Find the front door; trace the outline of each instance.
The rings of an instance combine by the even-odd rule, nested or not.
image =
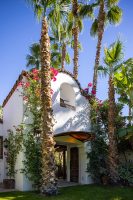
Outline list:
[[[79,152],[77,147],[74,147],[70,149],[70,181],[74,182],[78,182],[79,180]]]

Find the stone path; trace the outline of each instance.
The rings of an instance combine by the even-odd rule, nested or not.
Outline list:
[[[65,180],[59,179],[58,182],[58,187],[66,187],[79,185],[79,183],[73,182],[69,182]]]

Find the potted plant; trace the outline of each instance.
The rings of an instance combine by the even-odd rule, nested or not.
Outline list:
[[[108,185],[109,183],[109,178],[108,173],[106,168],[102,168],[101,173],[101,183],[104,185]]]

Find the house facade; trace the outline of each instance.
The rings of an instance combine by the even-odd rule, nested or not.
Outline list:
[[[60,179],[64,179],[70,182],[76,182],[82,184],[88,184],[92,183],[91,178],[86,171],[88,161],[86,152],[90,151],[90,143],[92,136],[90,126],[90,106],[87,100],[83,91],[80,86],[79,82],[68,72],[64,71],[60,71],[57,76],[57,80],[54,82],[52,82],[52,89],[54,93],[52,97],[53,106],[54,122],[54,136],[56,143],[55,147],[57,156],[61,156],[61,165],[57,171],[57,177]],[[11,91],[6,98],[3,103],[3,121],[0,123],[1,153],[3,156],[0,157],[0,182],[7,178],[6,171],[6,160],[4,154],[6,152],[6,148],[4,148],[3,141],[7,138],[8,140],[8,129],[13,129],[13,126],[17,126],[24,122],[24,104],[22,95],[20,95],[20,91],[17,88],[18,82],[25,79],[26,73],[23,71],[14,85]],[[16,166],[17,173],[15,177],[15,188],[22,191],[32,190],[32,183],[20,172],[23,167],[24,153],[20,152],[17,158]]]

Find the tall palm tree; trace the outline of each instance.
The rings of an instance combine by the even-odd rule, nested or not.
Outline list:
[[[79,32],[79,28],[76,22],[76,19],[78,15],[78,0],[72,0],[72,12],[75,19],[74,22],[73,32],[74,40],[74,57],[73,62],[74,60],[74,66],[73,73],[75,78],[77,79],[78,77],[78,64],[79,66],[78,59],[79,55],[78,48],[78,42]]]
[[[54,147],[55,143],[53,137],[53,129],[52,110],[51,89],[51,84],[50,63],[51,59],[50,58],[50,40],[48,32],[48,22],[50,22],[51,26],[54,25],[54,22],[57,21],[60,23],[63,19],[63,15],[66,9],[65,6],[61,6],[61,0],[28,0],[29,3],[33,6],[35,14],[36,14],[38,18],[42,20],[41,37],[40,43],[41,67],[41,113],[42,117],[41,122],[42,120],[41,127],[41,133],[42,155],[42,180],[41,193],[47,195],[53,195],[57,194],[57,186],[55,174],[55,168]],[[60,8],[59,10],[57,9]],[[58,29],[59,31],[59,26]]]
[[[78,0],[72,0],[72,10],[69,14],[68,19],[69,23],[68,28],[68,32],[71,32],[73,34],[74,46],[73,44],[74,53],[73,64],[74,62],[73,74],[76,79],[78,78],[78,74],[79,62],[78,63],[79,57],[79,33],[82,29],[83,26],[82,21],[79,15],[79,7]]]
[[[70,64],[70,58],[69,54],[67,50],[67,46],[71,44],[72,40],[72,38],[71,34],[67,32],[68,23],[64,23],[66,24],[62,24],[61,27],[60,31],[60,35],[59,35],[57,30],[52,29],[52,34],[51,41],[53,48],[55,48],[60,53],[61,57],[61,69],[64,70],[65,68],[65,63],[68,64]]]
[[[105,56],[104,59],[105,67],[99,67],[99,70],[109,75],[109,84],[108,97],[109,101],[108,118],[108,128],[109,146],[109,155],[108,159],[109,163],[109,167],[111,182],[114,183],[118,183],[119,178],[117,169],[118,167],[118,154],[117,143],[116,128],[115,124],[116,120],[115,118],[116,114],[115,95],[114,80],[114,74],[121,66],[120,61],[122,60],[123,54],[123,47],[121,41],[118,40],[109,47],[104,49]]]
[[[97,18],[94,18],[94,21],[92,25],[91,30],[90,32],[91,36],[97,36],[98,38],[97,46],[96,49],[96,53],[94,69],[93,80],[93,90],[97,91],[97,86],[98,70],[100,59],[101,49],[102,41],[105,29],[105,25],[108,23],[116,25],[116,24],[120,23],[122,16],[122,11],[118,6],[119,0],[95,0],[94,3],[91,4],[86,6],[86,5],[83,6],[80,12],[81,16],[85,17],[88,16],[88,13],[95,8],[99,7],[99,10]],[[90,18],[90,15],[89,16]]]

